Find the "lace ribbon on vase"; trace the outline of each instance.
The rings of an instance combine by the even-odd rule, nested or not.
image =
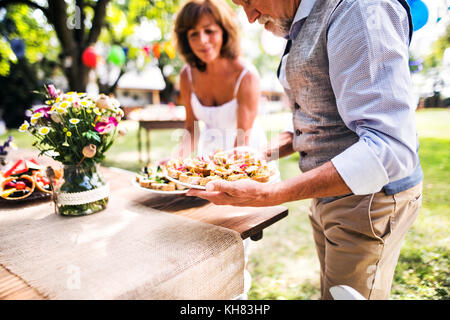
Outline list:
[[[103,199],[109,196],[110,192],[109,184],[102,186],[102,187],[87,191],[71,193],[58,193],[57,197],[57,201],[59,205],[78,205],[90,203]]]

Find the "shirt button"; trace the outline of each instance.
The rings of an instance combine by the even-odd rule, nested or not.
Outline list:
[[[307,153],[303,151],[301,152],[300,153],[301,157],[305,157],[307,154]]]
[[[296,102],[295,104],[295,109],[298,110],[300,109],[300,107]]]
[[[298,128],[296,131],[296,135],[298,136],[302,134],[302,133]]]

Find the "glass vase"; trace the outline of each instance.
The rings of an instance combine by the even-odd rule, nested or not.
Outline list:
[[[84,164],[78,165],[63,165],[63,176],[64,182],[58,190],[56,194],[56,202],[59,214],[66,216],[76,216],[87,215],[104,210],[107,206],[109,195],[109,186],[100,173],[98,163],[93,166]]]

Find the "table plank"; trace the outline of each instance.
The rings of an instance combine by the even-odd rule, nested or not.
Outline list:
[[[33,288],[26,282],[21,278],[13,273],[2,265],[0,265],[0,300],[35,300],[46,299],[46,297]]]

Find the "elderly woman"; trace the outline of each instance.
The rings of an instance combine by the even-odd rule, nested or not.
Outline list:
[[[183,138],[177,156],[187,157],[197,148],[197,154],[208,154],[219,149],[225,150],[240,146],[247,146],[257,149],[263,149],[267,144],[265,133],[255,120],[258,113],[258,106],[260,94],[259,85],[259,77],[255,68],[240,57],[239,32],[235,15],[231,8],[222,0],[188,0],[177,14],[175,25],[175,32],[178,52],[184,57],[186,64],[180,75],[180,90],[181,98],[186,110],[186,133]],[[250,287],[251,279],[250,275],[246,270],[245,275],[245,286],[243,298]],[[249,239],[244,241],[245,259],[247,263],[249,250]],[[197,121],[204,122],[205,128],[199,133]]]
[[[186,109],[186,123],[185,128],[187,132],[181,143],[178,155],[185,157],[190,155],[197,146],[198,154],[207,154],[218,149],[230,149],[237,146],[248,146],[261,150],[267,143],[265,133],[255,120],[258,113],[259,92],[259,78],[255,68],[247,63],[240,57],[239,34],[235,14],[225,1],[217,0],[191,0],[186,2],[177,15],[175,26],[175,32],[178,52],[184,57],[187,64],[183,69],[180,76],[180,93],[182,102]],[[204,123],[205,129],[198,134],[197,120]]]

